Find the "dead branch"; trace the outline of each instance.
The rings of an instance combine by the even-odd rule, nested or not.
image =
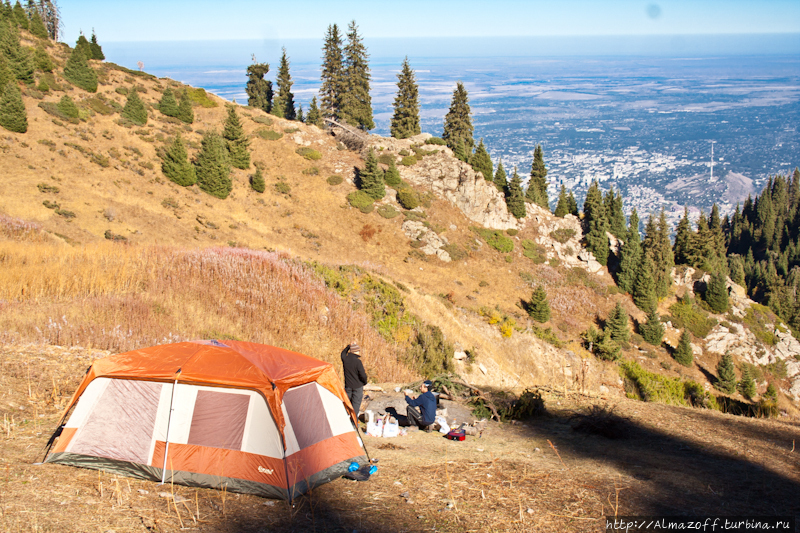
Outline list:
[[[451,379],[452,383],[464,386],[474,393],[473,394],[479,398],[484,401],[484,402],[491,411],[494,419],[500,422],[501,420],[500,416],[492,401],[488,399],[481,390],[461,380],[455,379]]]

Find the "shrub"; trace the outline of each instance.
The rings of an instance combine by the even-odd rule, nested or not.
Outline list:
[[[581,335],[588,349],[601,360],[613,361],[618,360],[621,356],[621,350],[619,345],[612,339],[610,330],[606,330],[605,332],[599,331],[592,326]]]
[[[406,361],[422,375],[429,378],[452,370],[454,349],[452,345],[445,340],[443,332],[436,326],[425,325],[418,330],[406,355]]]
[[[184,94],[187,96],[190,101],[204,108],[213,108],[219,105],[211,99],[203,88],[197,88],[187,87]]]
[[[404,166],[411,166],[417,163],[417,159],[413,156],[406,156],[401,159],[400,164]]]
[[[400,212],[396,210],[393,206],[388,204],[384,204],[377,209],[377,213],[382,217],[388,219],[394,218],[400,214]]]
[[[104,102],[98,98],[94,97],[85,101],[86,105],[93,111],[101,115],[110,115],[114,113],[115,109]]]
[[[51,193],[58,194],[61,190],[56,186],[51,185],[46,183],[39,183],[37,186],[38,190],[43,193]]]
[[[297,154],[303,157],[308,160],[316,161],[322,158],[322,154],[316,150],[312,148],[308,147],[299,147],[296,151]]]
[[[343,181],[343,177],[340,175],[332,175],[327,178],[327,180],[328,184],[333,186],[341,184]]]
[[[517,235],[520,232],[516,229],[512,228],[506,230],[506,234],[512,237]]]
[[[443,139],[439,137],[431,137],[425,141],[425,144],[442,146],[446,145],[446,141]]]
[[[542,264],[545,262],[546,258],[543,248],[539,245],[532,241],[524,238],[521,242],[521,245],[523,249],[523,256],[524,256],[530,259],[536,264]]]
[[[372,211],[374,207],[373,205],[374,201],[366,192],[358,190],[360,191],[355,191],[347,195],[347,199],[350,205],[358,209],[363,213],[368,213]]]
[[[261,129],[256,132],[257,136],[263,139],[271,141],[278,140],[282,138],[284,134],[268,129]]]
[[[256,117],[252,117],[252,120],[257,123],[262,124],[269,126],[273,124],[273,120],[271,118],[263,116],[254,116]]]
[[[575,236],[575,230],[571,228],[559,228],[549,233],[550,238],[562,244],[566,243]]]
[[[696,337],[704,339],[717,324],[716,320],[710,317],[702,310],[690,301],[679,300],[669,308],[672,324],[679,329],[687,329]]]
[[[687,385],[678,378],[670,378],[644,370],[639,364],[633,361],[622,361],[620,365],[621,373],[625,383],[625,390],[633,396],[648,402],[657,402],[675,405],[686,405],[687,391]]]
[[[378,162],[387,166],[395,162],[395,158],[396,159],[394,155],[390,153],[383,153],[377,158]]]
[[[263,193],[266,187],[264,178],[261,169],[257,168],[255,173],[250,179],[250,183],[253,190],[259,193]]]
[[[470,228],[480,236],[491,247],[502,253],[509,253],[513,251],[514,247],[513,241],[504,235],[502,231],[475,227]]]
[[[450,243],[441,248],[448,253],[453,261],[460,261],[468,258],[468,253],[462,247],[455,243]]]
[[[302,172],[303,175],[312,175],[314,176],[319,175],[319,168],[315,166],[304,169]]]
[[[288,195],[290,194],[291,190],[291,188],[289,184],[283,181],[279,181],[274,184],[274,186],[276,191],[281,194]]]
[[[64,116],[77,119],[79,117],[80,111],[75,103],[68,95],[64,95],[61,99],[57,105],[59,110]]]
[[[397,199],[399,203],[404,209],[409,210],[414,209],[419,206],[419,202],[417,194],[413,190],[409,189],[402,189],[397,192]]]

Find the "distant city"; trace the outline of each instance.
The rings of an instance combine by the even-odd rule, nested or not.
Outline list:
[[[531,56],[499,57],[436,57],[433,50],[408,59],[419,82],[422,130],[439,136],[456,81],[463,81],[469,93],[476,142],[482,137],[496,165],[500,158],[509,173],[515,165],[523,178],[529,174],[533,148],[542,143],[547,166],[551,202],[556,200],[561,183],[574,191],[581,205],[588,185],[597,178],[604,190],[612,186],[624,194],[626,214],[635,207],[641,218],[664,207],[673,223],[683,214],[683,206],[688,204],[696,217],[701,209],[707,214],[716,202],[726,214],[750,194],[759,194],[769,176],[790,174],[800,163],[800,57],[785,55],[685,57],[541,57]],[[161,46],[145,64],[146,71],[205,88],[225,98],[246,104],[245,71],[250,55],[237,50],[186,58],[187,49],[170,53]],[[372,133],[388,135],[398,71],[404,55],[371,58],[372,97],[376,128]],[[291,64],[295,100],[306,108],[319,87],[319,61],[313,48]],[[112,61],[116,50],[124,65],[125,43],[116,43],[106,51]],[[262,58],[274,66],[268,77],[273,77],[278,57]],[[713,182],[710,168],[712,141],[714,145]]]

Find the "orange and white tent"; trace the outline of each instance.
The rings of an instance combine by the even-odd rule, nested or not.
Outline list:
[[[200,341],[172,344],[131,351],[95,361],[67,407],[45,462],[98,469],[149,480],[257,494],[274,498],[291,499],[316,486],[333,480],[346,473],[351,462],[366,462],[365,449],[355,427],[355,415],[332,365],[305,355],[270,346],[236,341]]]

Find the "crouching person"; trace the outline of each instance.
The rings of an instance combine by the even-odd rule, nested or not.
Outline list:
[[[430,390],[432,386],[432,381],[426,380],[421,384],[420,389],[421,394],[415,398],[410,397],[406,394],[405,399],[408,405],[407,410],[407,416],[410,426],[416,426],[430,433],[432,424],[434,424],[436,415],[436,398]]]

